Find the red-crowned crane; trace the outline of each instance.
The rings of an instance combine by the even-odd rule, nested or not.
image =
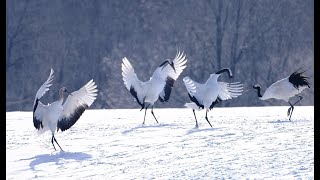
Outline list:
[[[40,88],[37,92],[35,97],[33,109],[33,123],[39,134],[51,129],[52,136],[51,141],[54,148],[56,151],[53,141],[57,143],[61,150],[63,151],[59,144],[54,136],[54,132],[59,130],[64,131],[68,129],[75,124],[85,110],[87,108],[93,103],[96,98],[98,89],[97,91],[95,83],[92,79],[85,85],[77,91],[70,93],[66,87],[62,87],[59,91],[60,96],[59,100],[47,105],[43,104],[39,101],[44,94],[48,91],[54,76],[54,72],[52,68],[49,77],[47,80]],[[68,93],[69,95],[65,100],[64,93]]]
[[[196,123],[196,128],[198,128],[198,124],[197,119],[195,114],[195,110],[206,109],[206,113],[205,118],[211,127],[212,126],[207,116],[208,111],[210,110],[219,102],[240,96],[243,90],[243,85],[239,82],[230,83],[222,82],[218,81],[218,79],[222,73],[227,72],[229,76],[229,79],[232,78],[232,73],[229,68],[225,68],[213,74],[211,74],[207,81],[203,84],[198,83],[192,80],[188,77],[183,78],[184,83],[188,92],[189,97],[192,103],[186,103],[185,106],[192,109],[193,111]]]
[[[143,82],[140,81],[135,73],[133,68],[128,59],[125,56],[122,60],[122,68],[121,66],[122,72],[123,80],[126,87],[130,92],[137,102],[141,107],[141,110],[145,108],[145,112],[144,119],[142,124],[146,123],[145,122],[146,112],[149,106],[151,106],[151,113],[158,124],[158,121],[154,114],[153,109],[153,105],[158,99],[162,102],[166,102],[168,101],[175,81],[179,76],[182,72],[185,67],[186,67],[185,63],[187,62],[186,55],[182,52],[178,51],[175,57],[172,61],[168,59],[162,63],[160,65],[154,72],[152,76],[150,77],[149,81]]]
[[[310,84],[307,79],[310,79],[302,74],[306,71],[300,72],[299,71],[300,69],[293,73],[289,76],[278,81],[269,86],[265,91],[262,97],[261,93],[261,89],[259,85],[256,85],[252,87],[257,90],[258,97],[262,100],[266,100],[272,98],[280,100],[283,100],[289,103],[290,106],[287,112],[287,116],[290,116],[288,121],[291,121],[291,118],[294,107],[294,105],[301,101],[303,97],[299,95],[302,91],[308,87],[310,88]],[[294,96],[300,97],[299,98],[299,100],[298,100],[293,104],[289,102],[289,99]]]

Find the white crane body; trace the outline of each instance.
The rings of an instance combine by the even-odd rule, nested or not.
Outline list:
[[[301,93],[303,90],[307,88],[307,86],[302,86],[298,88],[296,88],[289,83],[289,77],[282,79],[274,83],[266,89],[264,95],[259,99],[264,100],[272,98],[280,100],[284,100],[288,102],[290,98]]]
[[[198,83],[192,80],[188,77],[183,78],[184,83],[187,89],[189,97],[192,102],[190,103],[186,103],[185,106],[192,109],[195,117],[196,123],[196,127],[198,127],[198,124],[194,110],[206,109],[206,119],[210,126],[212,126],[207,117],[207,112],[212,109],[215,105],[223,100],[226,100],[237,97],[241,95],[243,90],[243,85],[239,82],[231,83],[227,83],[218,81],[218,79],[223,72],[228,72],[230,78],[232,78],[232,73],[230,69],[226,68],[221,70],[214,74],[211,74],[207,81],[203,84]]]
[[[145,108],[145,115],[146,115],[147,108],[151,105],[151,112],[157,122],[158,122],[153,112],[153,106],[156,101],[159,100],[162,102],[166,102],[169,100],[172,89],[175,81],[179,76],[183,70],[186,66],[185,64],[187,61],[186,57],[183,52],[178,51],[175,58],[172,61],[167,59],[155,70],[153,74],[147,82],[141,82],[136,75],[132,66],[128,59],[125,57],[121,60],[123,61],[121,66],[123,79],[125,85],[137,102],[141,107],[141,110]],[[145,116],[144,117],[143,125],[145,121]]]
[[[258,96],[260,100],[274,99],[283,100],[289,103],[290,107],[287,112],[287,115],[290,116],[289,119],[291,122],[291,118],[294,107],[294,105],[298,103],[303,97],[298,95],[299,94],[305,89],[308,87],[309,88],[310,88],[310,84],[307,79],[310,79],[302,74],[305,72],[299,72],[300,69],[299,69],[287,77],[277,81],[268,87],[265,91],[263,95],[261,95],[261,89],[259,85],[252,86],[254,87],[252,88],[257,89]],[[300,99],[294,103],[290,103],[289,99],[294,96],[298,96]]]
[[[70,93],[68,92],[67,88],[63,87],[59,90],[60,99],[50,104],[45,105],[40,102],[41,97],[48,91],[54,76],[53,74],[54,72],[52,68],[49,77],[45,83],[41,86],[37,92],[34,103],[33,110],[33,122],[34,126],[38,131],[38,135],[50,130],[52,134],[52,138],[51,142],[55,150],[56,149],[54,145],[53,140],[57,143],[61,150],[63,150],[58,143],[54,136],[55,131],[58,130],[64,131],[72,127],[77,121],[85,110],[87,108],[93,103],[96,98],[98,89],[97,91],[95,83],[92,79],[85,85],[77,91]],[[70,94],[64,102],[64,93],[68,93]]]

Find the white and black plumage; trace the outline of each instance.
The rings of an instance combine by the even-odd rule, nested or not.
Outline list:
[[[188,77],[183,78],[184,83],[188,92],[189,97],[192,103],[186,103],[185,106],[193,109],[193,111],[196,123],[196,127],[198,127],[197,119],[195,113],[195,109],[197,110],[206,109],[206,114],[205,118],[211,127],[212,126],[208,119],[207,114],[209,110],[210,110],[219,102],[240,96],[243,90],[243,85],[239,82],[230,83],[222,82],[218,81],[218,79],[223,72],[228,72],[229,78],[232,78],[232,73],[229,68],[225,68],[217,72],[218,73],[211,74],[205,84],[201,84],[196,82],[192,80]]]
[[[175,57],[172,61],[168,59],[162,63],[154,72],[148,81],[144,82],[140,81],[135,73],[133,68],[129,61],[126,57],[123,58],[122,67],[121,66],[122,72],[123,80],[126,87],[130,92],[135,99],[137,103],[141,106],[141,110],[145,108],[145,112],[143,124],[145,123],[146,112],[148,107],[151,106],[151,112],[157,123],[158,122],[153,112],[153,105],[158,99],[162,102],[166,102],[168,101],[175,81],[179,76],[182,72],[186,65],[185,65],[187,61],[186,56],[183,52],[178,51]]]
[[[54,72],[52,68],[49,77],[47,80],[40,88],[37,92],[35,97],[33,109],[33,120],[34,126],[40,134],[50,129],[52,133],[52,137],[51,141],[54,148],[56,150],[54,145],[53,140],[57,143],[61,150],[63,151],[59,144],[54,136],[55,129],[59,130],[64,131],[68,129],[75,124],[85,110],[87,108],[93,103],[96,98],[98,89],[97,91],[95,83],[92,79],[85,85],[77,91],[75,91],[70,94],[66,87],[62,87],[59,92],[60,98],[59,100],[47,105],[42,104],[39,100],[44,94],[48,91],[54,76]],[[65,101],[64,97],[64,93],[68,93],[69,95]]]
[[[294,107],[294,105],[298,103],[303,97],[297,95],[300,93],[305,89],[308,87],[310,88],[310,83],[306,80],[310,78],[303,75],[304,72],[299,72],[300,69],[293,73],[289,76],[274,83],[267,88],[262,96],[260,91],[261,89],[259,85],[256,85],[252,87],[257,90],[258,97],[262,100],[264,100],[272,98],[280,100],[283,100],[289,103],[290,107],[287,112],[287,115],[290,116],[289,119],[291,122],[291,118]],[[297,101],[293,104],[289,102],[289,99],[294,96],[300,97],[298,101]]]

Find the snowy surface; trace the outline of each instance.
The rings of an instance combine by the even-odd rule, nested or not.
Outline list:
[[[146,124],[142,126],[144,112],[137,109],[95,110],[86,110],[75,125],[67,131],[56,133],[55,137],[65,152],[55,151],[52,146],[50,132],[38,136],[32,122],[32,112],[6,112],[6,171],[7,179],[129,179],[221,179],[267,178],[288,179],[314,179],[314,106],[295,106],[291,123],[286,116],[288,107],[282,107],[216,108],[208,113],[209,121],[215,127],[211,128],[204,118],[205,111],[196,112],[200,128],[195,128],[194,116],[191,109],[153,109],[160,124],[156,124],[149,110],[147,113]]]

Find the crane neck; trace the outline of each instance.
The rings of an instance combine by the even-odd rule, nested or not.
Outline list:
[[[59,96],[60,98],[58,99],[63,101],[64,99],[64,93],[62,89],[60,89],[59,92]]]
[[[164,61],[163,63],[161,63],[159,67],[163,67],[167,64],[169,64],[169,61],[168,60]]]
[[[260,86],[255,86],[252,88],[257,89],[257,94],[259,98],[262,98],[261,91],[261,90]]]
[[[233,74],[232,76],[232,72],[229,68],[226,68],[222,69],[214,74],[223,74],[221,73],[227,72],[230,79],[231,77],[232,79]]]
[[[174,63],[169,59],[165,59],[167,60],[163,62],[159,67],[162,67],[162,70],[164,68],[166,64],[169,64],[172,68],[174,71],[175,73],[176,71],[174,65]]]

